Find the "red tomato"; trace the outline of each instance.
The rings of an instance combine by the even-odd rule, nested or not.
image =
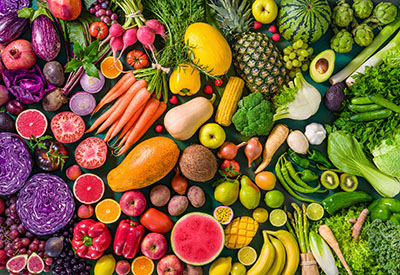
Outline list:
[[[220,167],[220,171],[228,177],[234,177],[239,175],[240,171],[240,166],[238,162],[234,160],[224,160]]]
[[[160,211],[154,208],[149,208],[144,212],[140,218],[140,223],[144,226],[149,230],[154,232],[163,233],[169,232],[172,229],[173,225],[173,221],[167,215]]]
[[[105,23],[101,22],[95,22],[91,24],[90,27],[89,31],[91,36],[97,38],[98,40],[102,40],[107,37],[109,31],[108,27]]]
[[[149,66],[149,60],[146,54],[139,50],[131,50],[127,55],[127,63],[132,66],[136,69],[141,69],[145,68]]]

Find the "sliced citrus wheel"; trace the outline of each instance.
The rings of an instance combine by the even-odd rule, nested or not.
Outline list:
[[[105,77],[109,79],[114,79],[119,76],[122,72],[123,68],[123,66],[120,60],[118,60],[114,61],[114,58],[112,56],[108,56],[102,61],[100,66],[101,72],[104,76]]]
[[[250,265],[254,264],[257,258],[257,253],[255,249],[249,246],[245,246],[238,251],[238,258],[239,262],[246,266],[250,266]]]
[[[96,205],[95,210],[96,218],[101,222],[102,222],[106,224],[110,224],[116,222],[119,218],[121,214],[121,209],[119,205],[119,203],[112,199],[105,199],[101,201]]]
[[[311,220],[316,221],[320,220],[324,215],[324,209],[320,204],[316,203],[312,203],[308,205],[306,209],[306,213],[307,217]]]
[[[269,216],[270,222],[271,224],[276,227],[280,227],[284,225],[286,225],[285,224],[287,220],[287,216],[285,212],[283,210],[279,209],[274,209],[274,210],[270,212],[270,218]]]
[[[134,275],[150,275],[153,273],[154,269],[154,262],[149,258],[145,256],[139,256],[133,260],[131,268]]]
[[[98,202],[102,197],[105,191],[105,187],[102,179],[98,176],[94,174],[87,173],[80,176],[75,180],[73,187],[73,192],[76,199],[80,202],[84,204],[92,204]]]
[[[47,119],[43,113],[38,110],[34,109],[29,109],[20,113],[17,118],[15,123],[18,134],[25,139],[31,139],[32,137],[37,138],[43,136],[47,129],[48,123]]]

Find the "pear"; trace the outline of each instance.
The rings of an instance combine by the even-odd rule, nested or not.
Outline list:
[[[257,207],[258,207],[259,203],[260,203],[261,195],[260,189],[251,181],[249,177],[243,175],[240,180],[241,186],[239,197],[240,201],[245,208],[249,209],[253,209]]]
[[[221,203],[226,206],[232,205],[232,204],[236,202],[239,196],[239,181],[227,180],[221,183],[215,188],[214,195],[215,200]]]

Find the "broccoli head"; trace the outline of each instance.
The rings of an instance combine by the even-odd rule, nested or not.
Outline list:
[[[249,95],[240,100],[238,104],[239,108],[232,118],[232,121],[236,128],[243,136],[247,137],[260,136],[264,136],[269,134],[273,126],[274,105],[269,101],[264,99],[263,95],[259,92],[256,92]]]

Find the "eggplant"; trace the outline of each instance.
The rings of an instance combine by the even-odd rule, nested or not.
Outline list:
[[[14,12],[0,18],[0,44],[6,45],[7,44],[18,38],[24,31],[25,30],[29,23],[29,19],[25,18],[19,18],[16,12]]]
[[[38,57],[46,61],[50,61],[55,59],[60,52],[61,46],[60,38],[51,20],[48,16],[42,14],[35,19],[32,24],[32,46],[35,53]]]

